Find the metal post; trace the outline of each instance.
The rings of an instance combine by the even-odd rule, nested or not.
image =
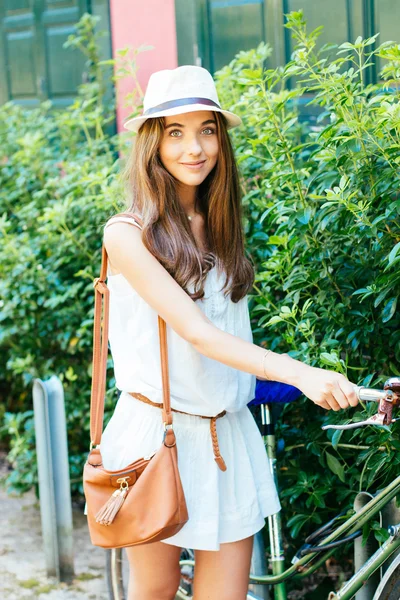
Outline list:
[[[357,573],[380,546],[371,532],[364,546],[362,542],[362,537],[357,538],[354,542],[354,572]],[[373,597],[380,580],[379,568],[364,584],[362,588],[355,594],[355,600],[372,600]],[[354,503],[354,508],[357,513],[375,496],[367,492],[360,492],[356,497]]]
[[[63,392],[61,382],[57,377],[53,375],[46,383],[36,377],[33,384],[33,395],[37,454],[38,460],[40,507],[47,573],[62,581],[69,581],[74,574],[73,558],[72,515],[65,413]]]
[[[53,375],[48,381],[44,382],[48,395],[48,406],[50,430],[50,437],[53,460],[53,475],[55,498],[60,575],[61,581],[69,581],[74,576],[73,551],[73,527],[68,455],[67,434],[65,409],[63,388],[60,379]]]
[[[278,575],[284,572],[285,568],[285,564],[282,535],[282,525],[280,512],[268,517],[268,524],[271,552],[271,559],[273,574]],[[263,429],[263,439],[266,444],[270,467],[277,489],[278,489],[276,462],[275,442],[274,427],[272,421],[270,408],[267,403],[266,405],[261,405],[261,418]],[[274,586],[274,596],[275,600],[286,600],[287,596],[286,591],[286,585],[284,582]]]
[[[50,440],[49,423],[47,407],[47,394],[46,389],[38,382],[41,380],[34,380],[33,387],[33,399],[36,445],[38,472],[40,505],[42,531],[47,575],[59,579],[59,566],[57,534],[55,502],[54,489],[52,481],[53,470]]]

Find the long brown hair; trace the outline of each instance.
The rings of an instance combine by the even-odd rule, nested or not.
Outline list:
[[[228,134],[224,115],[215,111],[219,144],[217,163],[207,177],[198,187],[196,193],[196,211],[203,213],[208,252],[201,251],[197,245],[186,215],[179,201],[176,186],[176,180],[164,167],[159,157],[158,148],[164,132],[164,117],[146,119],[136,136],[122,175],[125,182],[128,199],[128,212],[141,214],[143,222],[142,240],[147,249],[152,253],[188,294],[194,300],[204,298],[204,279],[212,267],[225,271],[226,277],[223,288],[225,295],[230,293],[232,302],[237,302],[247,294],[254,281],[254,268],[249,259],[245,256],[240,183],[233,148]],[[189,282],[194,284],[194,294],[187,290]]]

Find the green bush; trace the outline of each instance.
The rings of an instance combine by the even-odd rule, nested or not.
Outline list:
[[[46,379],[54,374],[61,378],[65,392],[72,487],[73,492],[82,494],[82,470],[89,446],[89,404],[90,400],[93,316],[93,280],[100,271],[102,226],[110,215],[124,208],[123,195],[118,177],[119,165],[118,152],[124,149],[125,137],[107,134],[115,113],[113,103],[104,103],[104,87],[101,83],[99,60],[96,49],[95,18],[85,14],[67,45],[82,47],[89,58],[89,82],[81,86],[76,100],[67,110],[54,111],[50,102],[43,103],[37,110],[27,110],[10,102],[0,107],[0,340],[0,396],[5,416],[0,433],[11,449],[10,458],[15,471],[7,478],[8,489],[24,492],[37,482],[36,473],[32,466],[35,453],[31,422],[15,416],[32,408],[31,391],[34,377]],[[106,411],[107,419],[115,401],[115,382],[111,373],[112,362],[110,357]]]
[[[400,317],[397,305],[400,288],[400,170],[400,94],[396,83],[400,72],[400,46],[389,42],[374,49],[375,38],[342,44],[332,58],[333,46],[315,49],[320,29],[308,34],[301,11],[288,14],[287,26],[297,43],[290,63],[275,70],[263,67],[271,49],[264,43],[254,50],[239,53],[232,62],[216,74],[221,102],[240,114],[245,126],[232,131],[243,178],[248,249],[257,265],[257,275],[251,302],[251,312],[255,342],[285,353],[309,364],[338,371],[357,384],[379,388],[389,376],[400,375]],[[292,537],[308,532],[341,508],[349,508],[360,489],[378,490],[398,475],[400,462],[399,426],[326,433],[320,430],[322,423],[357,421],[376,411],[376,404],[336,413],[317,408],[305,399],[285,408],[278,431],[287,445],[280,457],[280,485]],[[385,60],[379,84],[365,86],[365,70],[378,57]],[[306,108],[313,118],[305,118]]]

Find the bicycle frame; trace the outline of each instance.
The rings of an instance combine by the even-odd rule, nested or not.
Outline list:
[[[283,550],[282,529],[280,513],[268,517],[268,523],[271,553],[272,575],[250,574],[249,584],[257,584],[274,586],[274,600],[287,600],[285,581],[292,577],[298,579],[307,577],[316,571],[335,552],[336,548],[330,549],[325,552],[312,552],[300,559],[293,565],[285,571],[285,562]],[[350,517],[320,543],[318,548],[342,538],[345,534],[349,535],[357,531],[375,515],[396,496],[400,493],[400,475],[364,506],[361,510]],[[352,578],[336,593],[331,593],[328,600],[350,600],[363,585],[370,575],[378,569],[400,546],[400,524],[392,526],[393,533],[390,537]],[[269,405],[261,405],[262,429],[263,438],[266,448],[271,470],[277,485],[275,442],[275,438]],[[179,564],[194,566],[194,560],[182,560]],[[250,593],[248,597],[254,597]]]
[[[350,600],[358,590],[362,587],[364,583],[400,546],[400,524],[390,527],[391,533],[389,538],[363,566],[349,581],[345,583],[337,593],[332,592],[329,596],[328,600]]]
[[[281,514],[280,512],[268,517],[268,529],[270,544],[272,571],[275,576],[283,575],[285,571],[285,561],[283,545],[282,528]],[[270,406],[267,404],[261,404],[261,418],[262,428],[261,432],[266,449],[269,461],[271,473],[274,479],[277,490],[279,490],[277,476],[276,443],[274,429],[274,424],[272,419]],[[287,600],[286,584],[283,581],[275,585],[274,590],[275,600]]]
[[[250,574],[249,583],[274,585],[275,600],[287,600],[285,581],[291,577],[300,578],[309,576],[316,570],[334,553],[336,549],[330,549],[325,552],[311,553],[298,560],[293,566],[285,570],[284,562],[281,519],[279,513],[268,518],[270,544],[273,575],[264,575]],[[372,499],[358,512],[350,517],[332,533],[317,546],[321,547],[341,538],[345,534],[349,535],[357,531],[376,514],[400,492],[400,476]],[[400,546],[400,525],[393,528],[393,534],[336,595],[331,595],[329,600],[350,600],[353,596],[362,586],[364,582]],[[261,405],[262,432],[272,474],[277,485],[275,445],[275,438],[271,416],[270,405]]]
[[[285,583],[287,579],[308,577],[324,564],[337,548],[331,548],[335,541],[342,541],[358,531],[373,517],[377,514],[400,493],[400,476],[374,497],[357,512],[350,517],[316,546],[307,549],[309,553],[299,559],[289,568],[285,570],[285,562],[282,537],[282,526],[280,513],[268,517],[268,524],[271,553],[272,575],[265,575],[263,560],[259,559],[260,553],[264,556],[262,532],[256,533],[256,540],[259,544],[252,556],[252,568],[259,568],[263,573],[250,573],[249,583],[258,586],[273,586],[275,600],[287,600],[286,587]],[[375,571],[381,567],[396,550],[400,549],[400,524],[391,523],[389,530],[389,538],[356,572],[342,587],[338,592],[331,592],[327,600],[351,600]],[[387,403],[393,402],[393,406],[400,406],[400,378],[390,378],[385,384],[385,390],[394,390],[394,395],[387,396],[380,391],[367,388],[359,388],[367,398],[361,398],[373,401],[380,401],[379,416],[383,421],[377,425],[385,425],[396,420],[391,418],[391,412],[385,411],[381,401],[388,398]],[[275,437],[270,404],[261,404],[262,435],[268,458],[270,469],[278,488],[276,468]],[[110,596],[115,600],[122,600],[125,596],[121,565],[121,556],[117,556],[121,549],[108,550],[107,575]],[[400,554],[388,568],[374,596],[374,600],[384,598],[394,600],[399,590]],[[247,593],[247,600],[260,600],[270,597],[268,588],[255,588]],[[195,567],[194,554],[189,552],[189,557],[179,561],[181,567],[186,566]],[[184,600],[188,596],[188,592],[180,587],[175,598]],[[369,425],[378,423],[371,419],[362,423]],[[324,531],[331,530],[331,522],[324,526]],[[314,540],[320,539],[320,532],[316,532]],[[388,522],[398,520],[393,516]],[[386,424],[384,418],[390,419]]]

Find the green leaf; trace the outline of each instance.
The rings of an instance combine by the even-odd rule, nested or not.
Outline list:
[[[271,235],[268,239],[268,244],[275,245],[285,245],[287,242],[287,236],[283,236]]]
[[[349,49],[349,50],[354,48],[354,45],[349,42],[346,42],[339,45],[339,49]]]
[[[302,211],[297,213],[296,217],[299,222],[303,224],[307,224],[309,222],[312,215],[312,210],[309,206]]]
[[[269,321],[265,324],[268,326],[268,325],[272,325],[278,323],[278,322],[282,322],[283,320],[282,318],[276,315],[276,316],[271,317]]]
[[[343,430],[335,430],[332,437],[332,445],[335,450],[337,449],[338,445],[343,434]]]
[[[328,466],[333,473],[338,476],[341,481],[345,482],[344,469],[342,465],[337,458],[330,454],[331,453],[326,452],[326,457]]]
[[[122,57],[125,57],[128,53],[131,48],[132,47],[128,46],[120,49],[117,49],[116,54]]]
[[[323,352],[320,354],[320,358],[324,364],[330,365],[332,366],[336,366],[341,363],[340,362],[338,356],[335,354]]]
[[[379,304],[383,301],[390,291],[390,288],[386,288],[379,293],[374,302],[374,306],[375,308],[379,306]]]
[[[398,242],[392,249],[388,257],[388,264],[391,265],[397,256],[400,251],[400,242]]]
[[[371,526],[371,529],[373,532],[376,540],[381,544],[388,540],[390,536],[390,535],[387,528],[381,527],[379,523],[377,522],[373,522]]]
[[[364,40],[364,47],[366,47],[372,45],[375,41],[379,35],[379,33],[378,33],[373,36]]]
[[[261,69],[244,69],[240,72],[244,77],[245,78],[252,80],[257,80],[261,78],[262,74],[262,73]]]
[[[389,300],[385,306],[382,312],[382,322],[385,323],[389,321],[392,318],[396,311],[397,303],[397,297],[394,297]]]
[[[305,514],[298,514],[288,520],[287,524],[289,528],[290,526],[291,532],[291,537],[296,538],[300,531],[307,522],[309,520],[309,516]]]
[[[137,53],[140,53],[145,52],[151,50],[153,50],[155,47],[151,45],[143,44],[136,49]]]

